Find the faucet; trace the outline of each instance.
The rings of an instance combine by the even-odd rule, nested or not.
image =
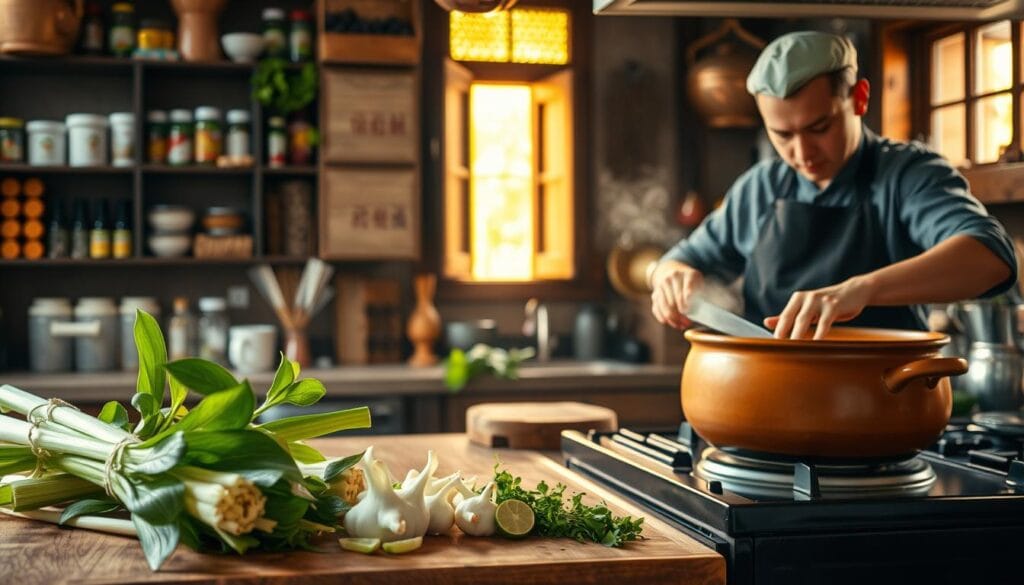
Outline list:
[[[527,302],[525,308],[525,320],[522,328],[523,334],[530,338],[536,336],[537,358],[539,362],[546,362],[550,360],[551,352],[551,339],[547,306],[542,304],[535,298],[530,298]]]

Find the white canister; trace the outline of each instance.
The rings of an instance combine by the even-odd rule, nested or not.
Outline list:
[[[107,119],[100,115],[79,113],[67,115],[66,122],[68,130],[69,158],[69,164],[74,167],[93,166],[103,166],[107,164]]]
[[[54,166],[66,164],[65,135],[65,126],[63,122],[46,120],[34,120],[27,122],[26,127],[28,138],[28,164],[35,166]]]
[[[132,166],[135,161],[135,122],[134,114],[129,112],[119,112],[110,114],[109,119],[111,131],[111,164],[116,167]]]
[[[138,354],[135,342],[134,331],[136,319],[136,310],[140,309],[148,313],[156,319],[159,324],[161,311],[158,301],[152,297],[123,297],[119,308],[121,328],[120,334],[121,338],[121,369],[128,371],[138,370]]]
[[[65,298],[35,298],[28,310],[29,318],[28,334],[29,340],[29,355],[30,369],[35,372],[64,372],[72,370],[72,338],[54,333],[55,326],[70,322],[72,315],[72,308],[69,300]]]
[[[89,323],[93,328],[86,334],[79,334],[75,340],[75,359],[77,372],[107,371],[115,369],[119,355],[119,340],[120,336],[118,310],[112,298],[102,297],[84,297],[79,300],[74,309],[75,321],[80,324]]]

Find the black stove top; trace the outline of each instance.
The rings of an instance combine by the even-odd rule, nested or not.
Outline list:
[[[832,462],[768,459],[751,454],[722,451],[708,446],[684,423],[678,431],[639,433],[624,429],[608,433],[563,433],[562,448],[567,465],[616,489],[726,556],[730,583],[806,583],[885,582],[915,583],[926,574],[934,582],[1024,583],[1024,572],[1015,562],[1024,543],[1024,439],[994,433],[963,421],[955,421],[934,447],[906,460],[863,463]]]

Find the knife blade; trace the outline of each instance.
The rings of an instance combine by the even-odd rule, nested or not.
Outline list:
[[[692,321],[725,334],[739,337],[762,338],[773,338],[772,332],[709,302],[699,295],[693,295],[690,300],[686,316]]]

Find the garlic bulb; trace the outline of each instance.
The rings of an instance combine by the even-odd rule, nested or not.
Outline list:
[[[364,470],[368,486],[364,496],[346,514],[344,520],[345,529],[350,537],[365,538],[380,538],[383,543],[423,536],[427,531],[429,520],[429,512],[426,505],[425,491],[431,477],[438,464],[433,452],[429,450],[427,463],[421,473],[411,482],[396,491],[392,486],[390,472],[385,463],[373,456],[373,447],[369,447],[360,463]]]
[[[494,482],[489,482],[480,494],[463,499],[455,509],[455,523],[464,533],[475,536],[488,536],[495,533],[495,511],[497,507],[493,500],[495,487]]]
[[[441,535],[449,535],[454,524],[455,511],[450,496],[461,482],[458,471],[446,477],[437,479],[427,491],[426,502],[430,516],[428,530],[428,534]]]

